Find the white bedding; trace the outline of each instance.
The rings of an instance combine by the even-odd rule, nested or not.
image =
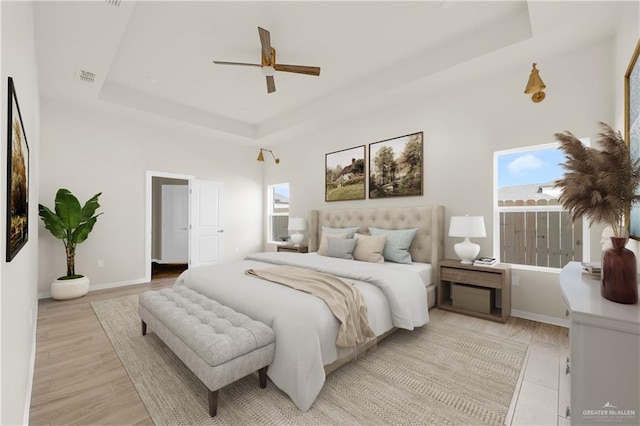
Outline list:
[[[385,264],[392,268],[407,269],[415,272],[419,275],[423,282],[426,288],[433,283],[433,269],[431,264],[425,263],[413,262],[410,264],[404,264],[389,262],[385,262]]]
[[[272,252],[248,256],[245,260],[187,270],[176,280],[176,285],[185,285],[239,312],[243,313],[272,327],[276,337],[276,347],[274,361],[269,367],[268,374],[274,384],[290,396],[295,405],[302,411],[308,411],[325,381],[324,366],[338,359],[338,349],[335,344],[339,323],[322,300],[311,295],[274,283],[245,275],[245,270],[264,268],[279,264],[305,267],[355,280],[367,304],[369,323],[377,336],[395,327],[411,330],[428,322],[425,286],[418,273],[407,268],[394,268],[384,264],[377,264],[324,257],[313,254],[279,253]]]

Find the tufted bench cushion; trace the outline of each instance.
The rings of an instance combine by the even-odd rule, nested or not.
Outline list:
[[[217,407],[217,390],[255,371],[259,371],[261,388],[266,386],[266,368],[272,362],[275,350],[274,334],[271,328],[184,286],[178,285],[170,288],[142,293],[139,298],[139,314],[142,321],[142,334],[146,334],[147,324],[159,337],[209,389],[210,414],[214,417]]]

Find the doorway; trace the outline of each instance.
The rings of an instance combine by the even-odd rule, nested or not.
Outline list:
[[[197,180],[193,176],[151,171],[147,171],[146,182],[145,261],[145,281],[151,281],[153,275],[167,277],[177,276],[181,272],[189,267],[196,267],[216,264],[223,260],[223,243],[224,239],[223,216],[224,184],[220,182]]]
[[[178,275],[188,267],[188,238],[189,204],[188,196],[189,182],[194,176],[147,171],[147,207],[146,234],[145,279],[149,281],[154,278],[170,278]]]

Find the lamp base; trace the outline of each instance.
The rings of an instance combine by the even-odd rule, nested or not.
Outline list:
[[[477,257],[480,251],[480,246],[477,244],[471,242],[468,237],[462,242],[458,243],[453,246],[457,256],[461,259],[461,264],[473,264],[473,260]]]
[[[304,237],[305,236],[301,233],[294,233],[296,234],[292,234],[290,237],[291,242],[294,243],[294,246],[299,247]]]

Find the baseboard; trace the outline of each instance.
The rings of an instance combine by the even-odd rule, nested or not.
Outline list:
[[[118,282],[93,285],[90,285],[89,292],[97,290],[109,289],[131,285],[140,284],[150,282],[144,278],[140,278],[138,279],[130,280]],[[38,299],[51,298],[51,291],[44,292],[38,293]]]
[[[563,327],[568,328],[570,327],[570,320],[562,318],[554,317],[525,311],[515,310],[511,310],[511,316],[517,317],[521,318],[549,324]]]
[[[29,425],[30,410],[30,406],[33,387],[33,383],[35,370],[35,366],[37,346],[37,327],[38,309],[38,305],[39,304],[35,303],[35,312],[33,320],[33,336],[31,354],[30,353],[29,369],[27,377],[28,379],[26,392],[25,399],[25,404],[23,418],[23,425]]]

